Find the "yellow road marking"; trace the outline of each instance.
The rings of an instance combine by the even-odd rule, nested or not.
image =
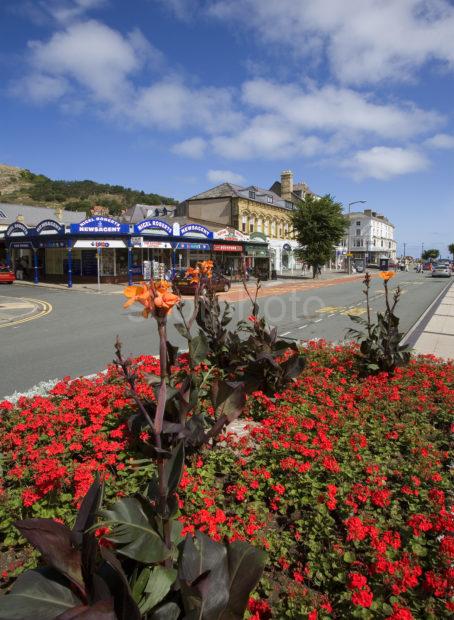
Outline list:
[[[49,303],[41,300],[25,298],[20,298],[24,301],[28,301],[35,305],[41,306],[42,310],[35,315],[16,320],[5,324],[1,324],[0,328],[11,327],[43,317],[51,313],[53,309],[52,305]]]
[[[317,313],[327,313],[336,312],[340,311],[344,309],[344,307],[328,306],[316,310]]]
[[[363,314],[366,313],[366,309],[362,307],[355,307],[353,308],[344,310],[339,314],[346,316],[350,315],[354,316],[358,316]]]

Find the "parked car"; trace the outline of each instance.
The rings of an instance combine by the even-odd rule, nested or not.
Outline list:
[[[452,271],[449,265],[444,263],[437,263],[432,265],[432,277],[451,277],[452,273]]]
[[[186,277],[186,269],[175,271],[172,282],[175,290],[180,293],[189,295],[194,294],[197,285],[195,283],[191,283]],[[212,280],[212,286],[215,292],[225,292],[229,291],[231,284],[230,279],[219,273],[213,273]]]
[[[16,278],[14,273],[10,268],[5,265],[0,265],[0,283],[13,284]]]

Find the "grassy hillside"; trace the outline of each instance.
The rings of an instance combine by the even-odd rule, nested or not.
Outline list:
[[[135,190],[118,185],[103,184],[88,180],[76,181],[53,180],[43,175],[33,173],[28,170],[0,164],[0,202],[53,207],[62,207],[69,210],[89,212],[94,206],[101,206],[106,207],[111,215],[118,215],[124,210],[136,204],[176,204],[174,199],[156,194]]]

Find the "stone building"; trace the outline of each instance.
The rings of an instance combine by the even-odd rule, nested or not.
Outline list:
[[[298,202],[310,191],[305,183],[293,184],[293,172],[286,170],[281,175],[281,180],[274,183],[270,189],[265,189],[252,185],[244,187],[230,183],[224,183],[189,198],[178,205],[177,210],[179,215],[212,228],[229,226],[245,234],[262,234],[268,239],[270,251],[271,268],[280,273],[297,268],[297,258],[295,252],[297,244],[292,226],[291,214]]]

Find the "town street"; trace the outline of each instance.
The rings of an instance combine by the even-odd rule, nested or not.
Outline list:
[[[141,319],[139,305],[126,310],[122,309],[123,297],[118,294],[100,294],[69,290],[56,290],[16,284],[0,288],[0,309],[6,317],[9,308],[19,307],[22,313],[16,322],[0,322],[0,398],[18,391],[25,391],[41,381],[70,376],[86,375],[103,369],[113,357],[113,347],[117,333],[124,344],[124,353],[133,355],[157,353],[157,338],[154,321]],[[333,342],[342,342],[349,327],[354,326],[347,314],[366,315],[361,281],[340,281],[327,286],[320,282],[316,288],[305,288],[297,283],[283,287],[283,294],[266,296],[259,299],[260,306],[270,323],[278,326],[280,334],[288,338],[307,340],[317,338],[323,338]],[[401,272],[390,283],[392,289],[400,284],[402,296],[397,313],[400,318],[402,331],[408,331],[449,282],[444,279],[436,279],[424,274]],[[374,310],[381,310],[384,304],[382,279],[373,277],[371,295]],[[250,316],[250,302],[243,300],[232,304],[235,322]],[[179,315],[174,311],[169,320],[169,339],[183,348],[186,344],[173,326]],[[35,318],[30,309],[34,302],[37,308]],[[191,301],[186,301],[186,311],[190,311]]]

